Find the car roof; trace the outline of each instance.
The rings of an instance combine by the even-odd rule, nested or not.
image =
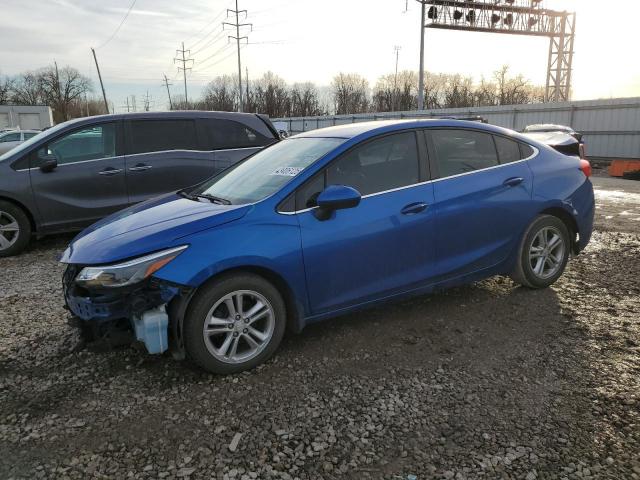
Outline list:
[[[471,121],[448,119],[407,119],[405,120],[396,120],[372,121],[333,126],[305,132],[296,135],[290,138],[321,137],[350,139],[360,136],[366,136],[405,129],[416,128],[431,128],[440,127],[455,128],[457,127],[486,130],[493,133],[499,133],[512,135],[516,132],[492,125]]]

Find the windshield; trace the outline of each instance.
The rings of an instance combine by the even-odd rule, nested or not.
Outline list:
[[[62,129],[66,126],[66,123],[61,123],[56,126],[43,131],[36,134],[27,140],[0,156],[0,162],[18,153],[28,150],[33,144],[37,142],[45,136],[58,131]],[[26,139],[26,133],[25,136]]]
[[[235,204],[253,203],[266,198],[277,191],[302,171],[330,151],[346,140],[342,138],[291,138],[280,142],[260,151],[251,157],[192,190],[188,194],[214,197]]]

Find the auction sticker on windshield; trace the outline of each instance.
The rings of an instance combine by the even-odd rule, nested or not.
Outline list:
[[[301,167],[293,167],[290,166],[286,167],[281,167],[275,170],[271,175],[291,176],[295,176],[303,170],[303,168]]]

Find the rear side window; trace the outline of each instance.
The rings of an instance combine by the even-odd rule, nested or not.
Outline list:
[[[521,155],[520,148],[518,142],[512,140],[504,137],[498,136],[494,136],[495,141],[499,160],[501,164],[504,164],[513,162],[521,160]]]
[[[39,134],[36,132],[30,132],[28,133],[24,133],[24,139],[26,140],[31,138]]]
[[[520,148],[521,156],[523,159],[531,157],[534,153],[534,151],[532,147],[526,144],[522,143],[519,144]]]
[[[441,178],[467,173],[499,165],[498,158],[492,135],[486,133],[469,130],[458,129],[442,130],[431,130],[430,134],[436,154],[436,158],[439,174]]]
[[[19,132],[15,132],[17,133],[9,133],[2,137],[0,137],[0,143],[2,143],[20,141],[20,136],[21,136]]]
[[[211,150],[241,148],[258,147],[266,145],[273,142],[273,139],[265,136],[257,132],[243,124],[232,120],[212,119],[203,119],[201,121],[204,126],[204,134],[205,150]]]
[[[130,144],[129,153],[134,154],[175,150],[199,150],[196,134],[195,124],[195,120],[135,120],[130,122]]]

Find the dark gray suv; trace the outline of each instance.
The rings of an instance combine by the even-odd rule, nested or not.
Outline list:
[[[60,124],[39,134],[0,157],[0,257],[14,255],[25,248],[34,233],[37,237],[53,233],[78,230],[115,211],[155,196],[199,183],[280,138],[269,119],[261,115],[225,112],[191,112],[153,112],[101,116],[78,119]]]

